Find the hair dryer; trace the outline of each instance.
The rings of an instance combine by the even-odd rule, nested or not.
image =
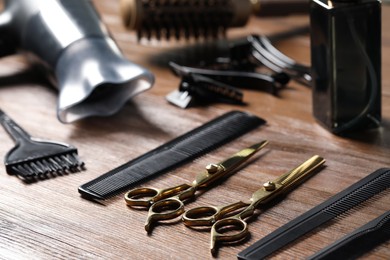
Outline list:
[[[107,116],[115,113],[133,96],[148,89],[153,85],[154,79],[153,74],[144,68],[133,63],[124,58],[117,45],[111,37],[90,0],[5,0],[5,7],[0,16],[0,35],[2,51],[1,55],[5,56],[20,50],[30,53],[47,67],[59,90],[59,96],[57,110],[58,119],[65,124],[90,116]]]

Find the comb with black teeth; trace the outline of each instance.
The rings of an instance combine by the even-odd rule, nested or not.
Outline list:
[[[344,259],[355,259],[363,255],[367,252],[373,249],[380,244],[384,243],[390,239],[390,211],[387,212],[357,229],[351,233],[329,245],[307,259],[308,260],[321,260]]]
[[[337,217],[363,202],[389,188],[390,186],[390,168],[383,168],[377,170],[329,199],[279,228],[247,248],[238,254],[238,259],[242,260],[263,259],[270,256],[273,253],[297,239],[325,223]],[[352,259],[350,258],[336,258],[331,259]]]
[[[19,126],[0,109],[0,122],[16,143],[15,147],[8,152],[5,158],[5,162],[6,170],[8,174],[16,175],[22,179],[28,182],[46,178],[50,175],[60,175],[69,172],[77,172],[84,168],[84,164],[79,158],[76,148],[67,144],[57,142],[40,140],[32,137]]]
[[[102,200],[111,197],[140,182],[148,180],[157,175],[164,173],[200,156],[264,124],[266,121],[254,115],[239,111],[231,111],[164,144],[147,153],[136,158],[126,163],[79,187],[79,191],[85,198]]]

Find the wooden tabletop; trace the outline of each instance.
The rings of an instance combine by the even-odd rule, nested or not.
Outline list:
[[[190,208],[207,204],[220,205],[248,199],[264,182],[273,179],[316,154],[326,158],[326,167],[293,191],[279,203],[257,214],[249,223],[250,237],[241,243],[221,246],[217,257],[221,259],[235,259],[238,253],[262,237],[344,189],[379,168],[390,167],[390,6],[383,6],[382,67],[382,125],[379,129],[345,138],[333,135],[318,124],[312,116],[311,89],[292,81],[277,97],[265,92],[244,89],[244,96],[247,106],[237,106],[225,104],[213,104],[183,109],[171,105],[165,99],[165,95],[178,87],[179,80],[167,67],[167,61],[199,57],[201,49],[188,47],[179,42],[138,42],[134,34],[124,29],[120,21],[118,0],[104,1],[94,0],[95,4],[108,28],[127,58],[151,70],[157,78],[152,89],[139,95],[132,100],[116,115],[104,118],[93,118],[66,125],[59,122],[56,117],[57,92],[45,85],[31,73],[24,73],[10,81],[0,80],[0,107],[33,136],[72,144],[78,148],[80,157],[85,161],[86,167],[85,171],[27,184],[15,177],[7,174],[4,167],[0,167],[0,259],[212,259],[209,250],[209,231],[198,232],[186,227],[178,220],[156,226],[150,235],[145,234],[144,225],[147,212],[128,208],[121,194],[101,203],[95,203],[81,197],[77,190],[79,186],[140,155],[226,112],[233,110],[247,111],[267,120],[267,125],[249,133],[192,162],[140,185],[161,188],[191,182],[199,171],[210,162],[218,162],[242,148],[265,139],[270,142],[266,149],[253,161],[219,185],[204,193],[185,207]],[[274,255],[275,259],[300,259],[311,255],[332,242],[390,209],[390,192],[386,191],[318,229]],[[271,35],[309,24],[306,15],[281,18],[254,19],[244,28],[228,30],[228,40],[251,34]],[[282,52],[305,64],[309,63],[310,44],[308,35],[299,35],[275,43]],[[29,66],[23,54],[3,58],[0,62],[0,76],[4,77],[25,71]],[[388,242],[366,255],[372,259],[390,259],[390,247]],[[5,131],[0,130],[0,157],[4,157],[14,144]]]

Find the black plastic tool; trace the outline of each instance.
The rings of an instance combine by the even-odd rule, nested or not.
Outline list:
[[[284,88],[291,78],[283,72],[272,75],[269,75],[253,71],[214,69],[183,66],[170,62],[170,66],[174,73],[182,79],[178,92],[177,89],[166,96],[168,101],[182,108],[188,107],[193,99],[203,102],[206,101],[222,102],[236,104],[244,104],[243,99],[243,94],[240,89],[251,89],[265,91],[270,93],[276,95],[278,91]]]
[[[46,141],[38,139],[32,137],[19,126],[0,109],[0,122],[16,143],[16,146],[8,152],[5,158],[5,164],[7,173],[16,175],[27,182],[35,181],[35,180],[49,177],[49,174],[63,174],[67,172],[74,172],[79,171],[84,167],[84,163],[79,158],[76,148],[68,144],[50,141]]]
[[[359,228],[337,241],[326,247],[307,259],[308,260],[321,260],[344,259],[355,259],[361,256],[365,253],[371,250],[377,246],[385,242],[390,239],[390,211],[387,212]]]
[[[210,151],[256,128],[261,125],[265,124],[265,120],[250,114],[238,111],[231,111],[195,129],[164,144],[149,152],[134,159],[79,187],[79,191],[85,198],[94,199],[106,199],[125,190],[136,184],[173,169]]]
[[[262,239],[261,239],[238,254],[238,259],[246,260],[259,259],[263,259],[278,250],[307,233],[332,219],[333,219],[375,195],[385,190],[390,187],[390,168],[383,168],[376,171],[324,202],[310,210],[276,230]]]

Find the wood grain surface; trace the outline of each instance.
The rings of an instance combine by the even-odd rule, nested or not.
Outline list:
[[[152,89],[135,97],[116,115],[104,118],[93,118],[66,125],[60,123],[56,117],[57,92],[33,71],[23,54],[5,57],[0,60],[0,108],[34,136],[69,143],[77,147],[87,169],[82,172],[28,184],[5,172],[5,167],[0,167],[0,259],[212,259],[209,250],[209,231],[198,232],[186,227],[178,219],[158,226],[148,236],[143,227],[147,212],[128,208],[121,194],[99,204],[81,198],[77,190],[79,186],[136,157],[226,112],[233,110],[248,111],[267,120],[267,125],[249,133],[186,165],[140,185],[161,188],[190,182],[207,163],[220,161],[243,147],[265,139],[270,142],[267,148],[242,169],[186,206],[188,208],[209,204],[218,205],[249,199],[252,193],[264,182],[274,178],[296,166],[315,154],[326,157],[326,167],[300,186],[279,203],[256,214],[249,222],[250,237],[241,243],[220,246],[217,259],[235,259],[237,253],[282,225],[310,209],[379,168],[390,167],[390,6],[383,6],[382,88],[383,122],[379,129],[345,138],[333,135],[319,125],[312,116],[311,92],[309,88],[293,82],[277,96],[254,90],[244,90],[245,106],[218,104],[181,109],[170,104],[165,99],[165,95],[178,87],[179,79],[172,74],[167,66],[167,61],[200,58],[202,48],[176,41],[150,42],[138,42],[134,33],[128,31],[122,26],[118,0],[93,0],[103,20],[127,58],[151,70],[157,78]],[[382,193],[274,255],[274,259],[301,259],[310,255],[349,232],[390,209],[390,192]],[[228,30],[228,40],[252,34],[273,35],[308,24],[307,16],[292,16],[283,18],[253,18],[245,28]],[[276,43],[280,50],[303,63],[309,64],[310,43],[308,35],[301,35],[282,40]],[[390,244],[386,243],[368,254],[364,259],[390,259]],[[4,130],[0,129],[0,158],[4,157],[14,144]]]

